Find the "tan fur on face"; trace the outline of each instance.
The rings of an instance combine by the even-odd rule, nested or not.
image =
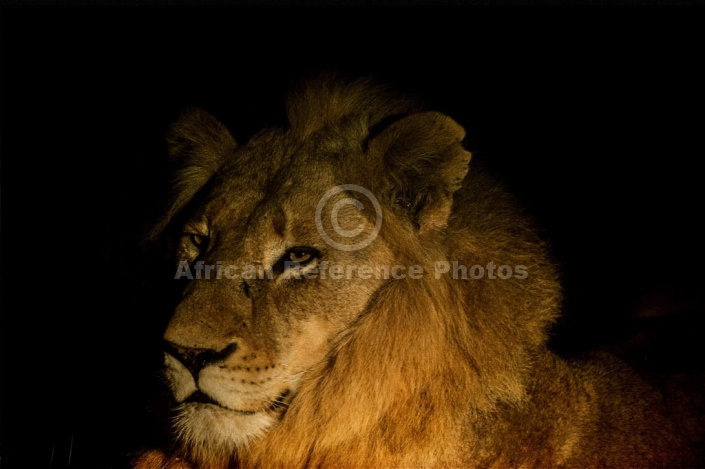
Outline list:
[[[191,280],[164,336],[182,354],[211,353],[196,372],[167,353],[166,372],[176,402],[177,449],[146,452],[135,462],[136,468],[227,467],[259,468],[506,467],[657,467],[694,462],[688,435],[681,435],[659,400],[661,396],[612,358],[568,363],[546,349],[547,331],[557,315],[561,299],[556,270],[532,224],[502,187],[470,163],[470,154],[460,145],[465,132],[451,117],[424,111],[366,79],[352,82],[326,75],[295,90],[288,101],[290,129],[266,129],[239,147],[221,125],[201,111],[190,111],[171,129],[171,153],[182,165],[173,201],[154,234],[179,239],[176,260],[271,267],[293,247],[316,248],[321,257],[305,269],[334,265],[414,265],[424,269],[421,278],[317,278],[293,280],[280,274],[254,280]],[[384,222],[376,240],[355,251],[337,250],[321,238],[314,220],[317,204],[327,190],[341,184],[356,184],[372,192],[380,202]],[[527,277],[463,279],[434,274],[438,263],[524,267]],[[341,213],[341,226],[362,228],[361,238],[373,231],[376,212],[367,201],[362,210],[348,206]],[[215,403],[191,403],[188,399],[197,389]],[[209,240],[199,248],[190,243],[193,230]],[[341,193],[333,201],[352,195]]]

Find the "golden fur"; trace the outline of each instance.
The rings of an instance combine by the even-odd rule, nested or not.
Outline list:
[[[196,279],[189,281],[164,337],[170,344],[165,371],[176,402],[175,447],[147,451],[135,460],[136,468],[313,467],[370,468],[403,467],[672,467],[694,463],[688,433],[669,417],[659,393],[642,382],[626,366],[608,357],[594,361],[565,361],[546,347],[547,332],[558,313],[561,300],[556,270],[530,221],[501,187],[473,164],[468,172],[469,154],[461,145],[465,131],[448,116],[423,110],[368,80],[348,81],[325,75],[293,91],[288,103],[289,129],[266,129],[239,147],[218,120],[200,110],[190,110],[173,126],[169,136],[170,153],[178,167],[173,201],[153,237],[177,236],[177,261],[249,265],[272,268],[279,260],[319,256],[294,268],[320,273],[313,279],[288,279],[276,268],[272,278]],[[340,184],[356,184],[375,194],[381,206],[383,223],[378,237],[364,248],[348,251],[331,247],[317,231],[313,214],[324,192]],[[424,274],[416,278],[321,278],[322,265],[421,266]],[[466,266],[509,266],[528,275],[460,279],[438,269],[445,263]],[[362,227],[361,239],[374,229],[375,210],[366,198],[354,193],[365,208],[342,207],[339,222],[347,229]],[[207,403],[190,400],[197,390],[211,400]],[[327,207],[322,216],[328,234],[332,229]]]

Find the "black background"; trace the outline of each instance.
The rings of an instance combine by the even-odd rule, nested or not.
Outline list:
[[[635,330],[648,330],[649,348],[628,349],[625,355],[646,367],[673,370],[698,367],[693,354],[701,340],[699,317],[703,310],[702,181],[704,91],[702,10],[659,8],[244,8],[163,8],[2,8],[2,93],[1,398],[1,467],[70,467],[113,468],[124,466],[126,452],[150,438],[152,421],[143,388],[157,388],[154,372],[160,361],[158,345],[165,318],[138,240],[164,194],[166,158],[162,135],[185,106],[202,106],[226,123],[240,142],[264,125],[281,121],[288,82],[327,67],[353,75],[372,73],[401,90],[421,95],[429,107],[451,115],[467,129],[469,148],[511,187],[542,225],[563,268],[566,290],[565,317],[554,330],[553,347],[568,355],[598,344],[623,344]]]

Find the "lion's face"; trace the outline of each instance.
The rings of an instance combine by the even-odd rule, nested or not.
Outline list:
[[[200,109],[187,112],[171,129],[168,149],[178,167],[173,204],[155,231],[175,241],[176,278],[183,280],[183,292],[165,333],[165,373],[176,404],[175,429],[185,449],[198,461],[228,461],[273,427],[311,410],[302,403],[306,384],[313,389],[339,361],[340,352],[362,342],[356,337],[372,327],[375,305],[392,280],[419,274],[416,259],[439,245],[440,235],[448,220],[453,194],[466,174],[470,155],[459,145],[465,131],[448,117],[435,113],[414,113],[404,117],[405,107],[382,106],[368,87],[332,91],[323,87],[290,103],[290,128],[261,131],[244,146],[238,146],[221,123]],[[381,351],[372,360],[390,361],[389,352],[406,344],[386,344],[383,333],[371,349]],[[408,327],[388,315],[386,327]],[[359,366],[374,365],[365,358]]]
[[[312,365],[324,360],[342,332],[363,313],[372,296],[385,280],[385,275],[375,275],[374,266],[391,266],[391,253],[381,236],[365,246],[358,245],[374,234],[378,214],[370,200],[353,193],[360,208],[350,199],[350,191],[341,191],[322,201],[327,192],[341,184],[332,166],[310,159],[311,148],[302,148],[297,156],[284,156],[309,163],[292,166],[271,181],[264,178],[259,167],[243,167],[239,164],[225,165],[185,211],[176,256],[180,264],[177,277],[189,279],[166,333],[166,374],[175,400],[179,403],[177,427],[189,441],[220,442],[219,446],[243,445],[273,424],[285,410]],[[263,149],[255,144],[239,149],[231,156],[235,162],[250,161],[284,151],[285,145],[269,140]],[[359,266],[371,266],[359,276]]]

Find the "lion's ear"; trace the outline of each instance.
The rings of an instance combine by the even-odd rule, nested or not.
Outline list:
[[[390,195],[390,201],[406,209],[411,219],[418,227],[420,232],[442,228],[447,224],[451,209],[453,193],[461,187],[461,183],[467,173],[471,154],[462,147],[461,143],[465,135],[464,129],[451,118],[436,112],[422,112],[405,117],[395,122],[383,130],[369,142],[368,151],[375,158],[381,158],[387,175],[387,191]]]
[[[189,168],[189,179],[200,180],[204,183],[208,180],[230,152],[236,148],[236,144],[230,133],[220,121],[210,114],[198,108],[189,108],[183,112],[175,123],[171,125],[166,137],[169,155],[172,161],[180,169]]]
[[[153,228],[150,238],[154,238],[161,233],[175,214],[179,212],[207,182],[237,145],[230,133],[220,121],[210,114],[198,108],[189,108],[182,113],[176,122],[171,125],[166,137],[168,151],[173,167],[173,196],[165,217]]]

